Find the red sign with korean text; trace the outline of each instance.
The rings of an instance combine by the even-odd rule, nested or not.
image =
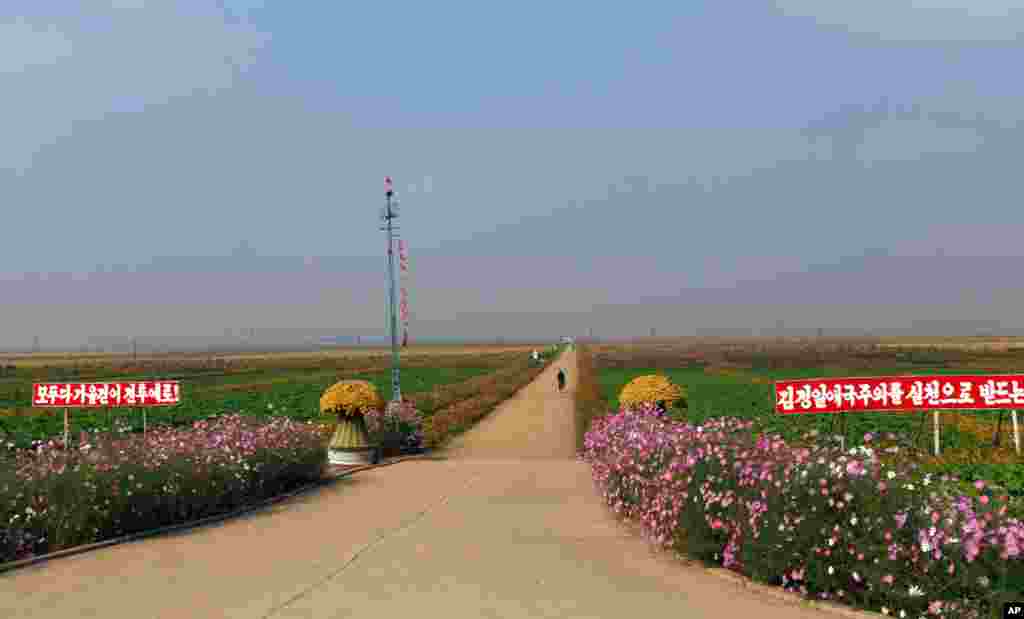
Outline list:
[[[180,403],[180,384],[176,381],[154,381],[156,382],[92,383],[34,383],[32,407],[76,408],[171,406]]]
[[[943,376],[914,376],[785,380],[775,382],[776,412],[782,414],[830,413],[868,411],[912,411],[924,409],[998,409],[1024,407],[1024,375],[947,375]]]

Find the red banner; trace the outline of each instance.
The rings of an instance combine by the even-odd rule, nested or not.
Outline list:
[[[913,376],[788,380],[775,382],[776,412],[782,414],[828,413],[871,411],[910,411],[926,409],[996,409],[1024,407],[1024,375],[950,375],[946,376]]]
[[[405,281],[408,277],[409,269],[409,263],[408,248],[404,240],[399,240],[400,275],[402,282],[400,302],[400,317],[403,327],[403,347],[408,346],[409,311],[408,298],[408,293]]]
[[[33,390],[33,407],[77,408],[171,406],[180,403],[180,387],[177,381],[158,381],[154,382],[120,383],[35,383]]]
[[[398,243],[400,272],[404,275],[408,273],[409,261],[408,248],[404,240],[399,240]]]

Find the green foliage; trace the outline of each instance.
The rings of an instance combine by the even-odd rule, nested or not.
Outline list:
[[[773,370],[755,368],[737,375],[721,375],[708,373],[701,367],[657,369],[688,391],[689,411],[672,414],[675,419],[701,423],[719,416],[755,420],[755,431],[779,434],[788,440],[797,441],[809,432],[816,431],[821,435],[842,435],[842,420],[831,414],[805,415],[779,415],[774,413],[773,380],[822,376],[849,376],[851,371],[840,368],[789,368]],[[865,433],[892,433],[916,438],[918,446],[925,450],[931,449],[932,425],[930,414],[922,421],[921,413],[875,412],[845,415],[845,434],[847,447],[862,445]],[[1011,494],[1024,496],[1024,465],[961,463],[956,462],[933,468],[938,471],[954,474],[966,479],[985,479],[1004,485]],[[603,368],[598,371],[598,381],[608,411],[619,409],[617,395],[628,382],[639,376],[655,373],[654,368]],[[983,446],[984,440],[973,434],[959,430],[945,416],[940,433],[941,451],[970,450]],[[959,414],[979,420],[981,426],[994,430],[999,411],[966,411]],[[907,373],[906,368],[879,367],[859,375],[887,375]],[[955,374],[963,371],[954,368],[918,368],[915,373]]]
[[[280,418],[260,420],[250,417],[224,416],[186,428],[163,428],[143,436],[112,433],[87,436],[80,449],[65,450],[58,445],[42,445],[38,451],[23,451],[0,460],[0,518],[6,525],[0,532],[0,563],[218,514],[268,498],[320,479],[327,462],[326,445],[314,426]]]
[[[576,390],[574,400],[576,439],[577,450],[583,450],[585,435],[594,419],[608,412],[606,405],[602,397],[601,388],[597,381],[597,376],[590,348],[586,345],[577,346]]]
[[[148,426],[161,425],[182,426],[230,412],[258,416],[284,416],[298,420],[319,419],[319,399],[324,390],[340,378],[336,370],[314,371],[286,371],[275,373],[261,370],[227,375],[202,377],[182,381],[182,403],[173,407],[151,408],[146,411]],[[17,448],[24,448],[39,440],[44,440],[63,434],[63,411],[59,409],[26,409],[31,391],[30,384],[19,389],[23,396],[15,400],[16,386],[6,385],[0,392],[0,440],[13,444]],[[458,383],[493,372],[493,367],[456,366],[452,367],[417,367],[401,368],[401,385],[403,394],[413,395]],[[143,428],[142,414],[131,409],[71,409],[71,434],[76,437],[80,431],[92,432],[101,430],[122,429],[133,432],[141,432]],[[372,383],[385,398],[391,394],[391,370],[380,370],[352,375]],[[433,413],[433,407],[421,405],[420,410],[426,417]],[[109,380],[133,380],[125,377],[114,377]],[[13,405],[22,407],[11,413]]]
[[[904,461],[893,466],[875,459],[875,453],[893,447],[885,443],[848,453],[832,447],[795,448],[776,436],[750,433],[752,422],[723,417],[698,426],[678,424],[633,410],[597,420],[587,437],[584,455],[609,506],[623,518],[639,524],[648,538],[678,552],[814,598],[831,600],[900,617],[934,616],[969,617],[999,610],[1004,599],[1017,599],[1024,590],[1023,525],[1003,510],[1004,502],[996,490],[980,483],[966,497],[950,480],[922,474]]]

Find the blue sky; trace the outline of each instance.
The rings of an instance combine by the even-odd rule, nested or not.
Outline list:
[[[219,332],[224,323],[278,326],[339,321],[363,327],[378,323],[384,292],[375,288],[383,242],[375,221],[384,175],[394,175],[403,203],[403,224],[416,269],[410,306],[424,326],[499,311],[538,316],[517,329],[541,329],[548,311],[585,320],[602,304],[621,304],[777,279],[883,247],[893,257],[931,255],[1019,259],[1021,130],[1024,3],[999,0],[704,2],[598,6],[576,2],[497,5],[465,2],[372,4],[178,1],[16,1],[0,6],[0,77],[5,86],[0,128],[0,182],[5,189],[0,248],[0,306],[12,320],[0,328],[0,343],[55,329],[70,339],[125,329],[125,316],[152,316],[129,327],[148,332]],[[213,275],[234,254],[233,270],[266,271],[263,285],[206,302],[234,285]],[[1012,320],[1018,308],[980,302],[945,314]],[[176,292],[173,312],[136,294],[140,279]],[[67,288],[52,272],[92,282],[59,307],[39,311]],[[702,325],[682,316],[659,327],[686,334]],[[862,296],[883,299],[901,283],[880,281]],[[878,314],[912,318],[906,303]],[[182,286],[192,272],[206,287]],[[287,262],[303,273],[276,274]]]

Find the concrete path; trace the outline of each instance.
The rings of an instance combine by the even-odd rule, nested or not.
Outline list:
[[[131,543],[0,575],[0,617],[133,619],[410,617],[479,618],[623,618],[642,613],[646,618],[712,618],[757,616],[761,619],[819,619],[835,615],[766,597],[652,553],[644,542],[613,521],[593,487],[587,466],[574,460],[572,393],[575,383],[575,353],[565,353],[557,363],[451,447],[448,459],[408,462],[361,473],[327,489],[261,513],[196,531]],[[569,392],[557,393],[555,373],[560,364],[569,372]]]

